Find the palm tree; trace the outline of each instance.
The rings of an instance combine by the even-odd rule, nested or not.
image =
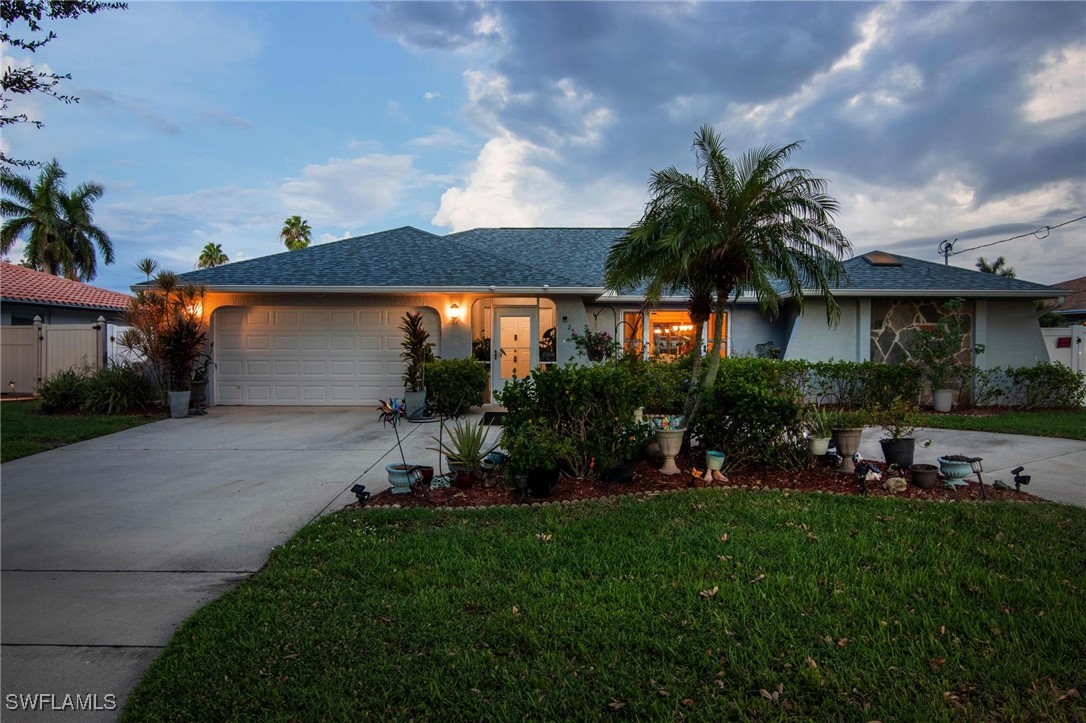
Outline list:
[[[229,263],[229,258],[223,251],[220,244],[208,242],[203,249],[200,255],[197,265],[198,268],[212,268],[224,264]]]
[[[1002,256],[997,257],[994,261],[988,262],[983,256],[978,258],[975,266],[981,272],[1000,276],[1008,278],[1015,278],[1016,274],[1015,270],[1007,265],[1006,258]]]
[[[140,272],[145,274],[148,282],[150,282],[152,274],[157,270],[159,265],[157,261],[149,257],[146,257],[137,262],[136,267]]]
[[[696,133],[693,147],[697,160],[697,177],[670,167],[652,174],[651,197],[641,221],[613,246],[607,261],[608,286],[618,291],[628,291],[636,281],[655,280],[663,286],[695,280],[712,285],[711,312],[716,315],[704,385],[712,386],[719,370],[724,316],[729,299],[743,292],[753,293],[764,316],[774,317],[780,311],[781,289],[787,291],[802,310],[804,288],[813,288],[825,298],[828,323],[835,323],[840,311],[831,291],[843,274],[840,261],[851,249],[851,244],[832,222],[839,209],[836,200],[826,193],[827,181],[811,176],[808,170],[785,166],[790,155],[800,148],[800,143],[750,150],[735,163],[727,156],[723,143],[711,126],[705,125]],[[639,243],[648,248],[641,277],[628,273]],[[691,395],[698,395],[699,379],[694,376]],[[693,409],[693,400],[688,398],[687,407]]]
[[[95,277],[97,263],[96,246],[106,264],[114,262],[112,243],[108,235],[93,222],[93,205],[104,193],[103,187],[96,183],[83,183],[69,194],[64,187],[65,173],[55,159],[42,168],[35,184],[5,168],[0,170],[0,187],[8,197],[0,201],[0,215],[8,219],[0,230],[0,252],[7,254],[18,239],[26,235],[25,260],[34,268],[56,275],[88,281]]]
[[[280,238],[288,249],[292,251],[304,249],[310,244],[310,239],[311,229],[307,221],[303,220],[300,216],[295,215],[286,219],[282,230],[280,234]]]

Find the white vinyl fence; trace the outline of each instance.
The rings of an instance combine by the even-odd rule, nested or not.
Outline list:
[[[1086,326],[1077,325],[1066,327],[1042,328],[1042,333],[1048,352],[1050,361],[1062,363],[1077,372],[1086,372],[1083,343],[1086,336]]]
[[[41,380],[58,371],[74,368],[94,370],[102,368],[107,360],[107,330],[105,321],[101,318],[97,324],[52,325],[38,322],[30,326],[0,326],[0,381],[3,385],[3,391],[26,394],[35,392]]]

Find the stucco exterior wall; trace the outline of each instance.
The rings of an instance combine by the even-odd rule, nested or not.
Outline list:
[[[830,326],[826,320],[826,303],[819,299],[806,299],[802,314],[795,319],[787,346],[783,349],[782,359],[804,359],[810,361],[828,361],[832,359],[850,361],[864,361],[870,358],[869,330],[870,308],[870,299],[841,298],[837,300],[841,311],[839,323]]]
[[[976,365],[982,368],[990,368],[998,366],[1031,366],[1037,363],[1048,361],[1049,356],[1033,304],[1031,300],[1007,300],[994,299],[977,303],[987,306],[983,318],[978,307],[978,333],[977,344],[985,344],[985,352],[977,356]]]
[[[728,313],[729,329],[729,355],[757,356],[757,345],[770,342],[782,350],[782,356],[788,342],[790,319],[785,311],[774,321],[769,321],[763,318],[760,311],[756,305],[741,305]]]

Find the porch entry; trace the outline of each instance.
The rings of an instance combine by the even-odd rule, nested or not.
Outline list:
[[[492,380],[492,391],[500,391],[507,382],[515,378],[526,378],[539,363],[539,346],[537,342],[539,335],[539,314],[537,308],[521,306],[517,307],[494,307],[494,325],[496,341],[493,345],[491,362]]]

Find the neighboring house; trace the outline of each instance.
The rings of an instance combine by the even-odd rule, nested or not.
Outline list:
[[[117,321],[130,302],[132,297],[6,262],[0,262],[0,326],[31,326],[36,316],[45,324],[94,324],[101,315],[108,322]]]
[[[1048,310],[1061,317],[1068,324],[1086,324],[1086,276],[1057,283],[1054,288],[1063,289],[1069,292],[1060,302],[1053,302],[1048,304]]]
[[[442,236],[405,227],[184,274],[181,280],[208,286],[202,310],[216,351],[211,396],[217,404],[372,404],[375,399],[402,394],[399,320],[407,310],[422,310],[438,356],[452,358],[475,356],[490,362],[493,389],[539,365],[568,361],[577,353],[569,335],[589,327],[610,331],[625,343],[641,345],[647,355],[671,356],[688,348],[694,332],[681,298],[667,299],[660,307],[645,311],[638,295],[620,296],[603,289],[603,268],[609,248],[624,229],[534,228],[479,229]],[[727,311],[725,330],[728,354],[770,354],[788,358],[892,361],[901,358],[914,331],[934,323],[941,300],[964,297],[971,343],[985,344],[987,351],[976,360],[979,366],[1030,364],[1047,359],[1032,301],[1061,295],[1065,292],[1038,284],[876,252],[845,261],[847,279],[835,293],[842,310],[839,325],[826,324],[824,301],[809,294],[803,314],[787,296],[777,320],[763,320],[753,299],[743,297]]]

